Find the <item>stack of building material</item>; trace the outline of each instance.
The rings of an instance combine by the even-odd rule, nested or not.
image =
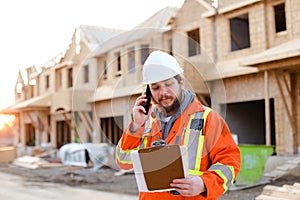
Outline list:
[[[25,168],[34,169],[50,167],[58,167],[63,165],[60,163],[50,163],[47,161],[43,159],[38,157],[30,156],[24,155],[26,156],[18,157],[18,158],[14,160],[12,164],[17,166]]]
[[[300,198],[300,181],[299,183],[295,183],[292,185],[288,185],[278,186],[268,185],[264,187],[262,194],[257,197],[256,196],[256,200],[299,200]]]
[[[300,198],[300,182],[296,182],[292,185],[288,185],[286,184],[282,186],[266,185],[263,190],[261,194],[257,197],[256,196],[256,200],[299,200]],[[300,156],[295,156],[297,157],[292,157],[288,158],[286,162],[278,166],[272,170],[266,173],[264,173],[264,178],[273,181],[287,175],[291,175],[293,176],[300,177]]]
[[[40,168],[42,164],[47,164],[48,162],[40,158],[35,157],[31,156],[21,156],[23,157],[19,157],[15,160],[14,160],[13,164],[17,166],[19,166],[32,169]]]
[[[265,173],[264,172],[264,176],[268,178],[273,181],[277,179],[286,175],[292,174],[293,175],[300,176],[300,156],[295,156],[297,157],[289,159],[286,163],[285,163],[276,167],[275,169],[269,172]]]
[[[1,147],[0,150],[0,163],[9,163],[13,161],[14,159],[15,161],[16,155],[17,157],[16,150],[14,147]]]

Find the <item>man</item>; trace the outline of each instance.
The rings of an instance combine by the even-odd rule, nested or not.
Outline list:
[[[229,129],[224,120],[215,112],[209,108],[202,105],[198,100],[194,93],[188,90],[184,89],[184,77],[182,76],[183,70],[175,58],[167,53],[160,51],[154,51],[148,57],[143,67],[143,83],[150,85],[152,96],[152,104],[147,115],[142,103],[147,101],[145,94],[138,97],[133,108],[133,119],[123,134],[116,148],[116,161],[120,168],[124,169],[128,169],[132,168],[132,163],[130,159],[130,153],[135,150],[142,148],[149,147],[156,141],[163,140],[167,144],[177,144],[187,146],[187,151],[189,168],[188,172],[189,176],[185,178],[173,180],[170,186],[176,190],[172,191],[158,192],[140,192],[139,199],[216,199],[228,190],[236,178],[240,168],[240,154],[239,149],[232,137]]]

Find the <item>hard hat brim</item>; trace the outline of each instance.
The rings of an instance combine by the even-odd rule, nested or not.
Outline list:
[[[143,71],[143,84],[150,84],[155,83],[166,80],[175,76],[179,74],[183,73],[183,70],[178,71],[178,68],[177,70],[173,70],[170,68],[165,68],[164,66],[156,64],[148,64],[150,65],[145,65]]]

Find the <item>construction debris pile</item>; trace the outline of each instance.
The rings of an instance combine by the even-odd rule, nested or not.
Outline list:
[[[113,156],[114,148],[107,144],[67,144],[56,150],[37,148],[33,149],[32,155],[24,155],[14,159],[17,150],[12,147],[0,148],[0,161],[10,161],[0,165],[1,172],[10,173],[22,176],[28,181],[41,182],[52,182],[80,187],[85,187],[91,189],[131,194],[137,194],[138,191],[134,175],[132,171],[120,171],[114,167]],[[299,187],[300,167],[300,155],[296,156],[270,156],[265,165],[265,169],[260,181],[255,184],[242,187],[233,187],[219,199],[221,200],[241,199],[246,200],[288,199],[286,200],[300,199]]]
[[[14,165],[31,169],[43,168],[47,167],[66,166],[71,166],[90,167],[94,170],[100,169],[101,167],[106,166],[117,170],[114,160],[114,151],[115,147],[107,143],[85,143],[81,144],[77,143],[70,143],[65,145],[64,145],[58,150],[50,148],[38,147],[33,148],[30,154],[26,154],[22,153],[20,149],[13,147],[4,147],[0,149],[0,163],[11,163]]]
[[[264,187],[262,193],[255,199],[258,200],[268,200],[272,199],[281,200],[296,200],[300,199],[300,155],[297,155],[299,156],[288,158],[290,157],[282,158],[287,160],[283,164],[276,167],[272,170],[270,172],[264,173],[264,179],[269,181],[270,182],[274,181],[273,182],[282,177],[290,175],[294,175],[298,177],[299,177],[299,181],[294,183],[295,184],[288,185],[290,184],[285,184],[282,186],[277,186],[271,185],[269,184]]]
[[[256,200],[268,200],[272,199],[281,200],[299,200],[300,196],[300,182],[296,183],[292,184],[294,185],[288,185],[286,184],[280,187],[281,186],[278,186],[268,185],[264,187],[262,194],[257,197]]]

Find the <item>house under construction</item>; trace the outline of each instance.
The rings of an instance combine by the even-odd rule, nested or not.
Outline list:
[[[75,30],[70,44],[66,52],[52,59],[40,68],[32,67],[27,68],[25,77],[20,71],[16,84],[16,103],[3,112],[14,113],[19,121],[14,129],[18,134],[15,143],[27,148],[47,143],[56,149],[69,142],[117,143],[124,129],[132,119],[132,107],[136,98],[145,90],[142,84],[142,65],[151,51],[159,49],[174,55],[179,61],[184,70],[184,74],[187,81],[187,87],[195,92],[203,104],[210,106],[219,112],[226,120],[231,130],[237,137],[240,144],[248,144],[274,146],[278,155],[293,154],[299,153],[300,141],[300,7],[298,0],[219,0],[217,9],[209,0],[186,0],[181,8],[166,7],[155,14],[131,30],[127,31],[82,25]]]

